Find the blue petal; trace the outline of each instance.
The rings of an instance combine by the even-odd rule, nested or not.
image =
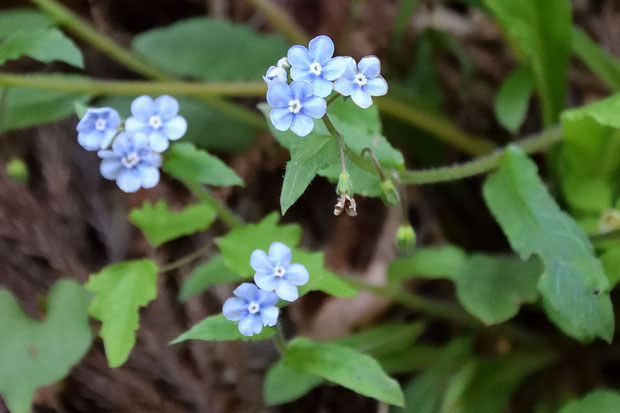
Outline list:
[[[109,158],[103,159],[100,165],[100,169],[101,175],[105,178],[109,180],[115,180],[123,169],[123,167],[119,159],[115,157],[113,158]]]
[[[288,246],[281,242],[276,241],[271,244],[268,252],[269,259],[274,266],[275,267],[280,266],[286,269],[290,263],[291,259],[292,251]]]
[[[186,133],[187,127],[187,123],[185,119],[181,116],[176,116],[164,122],[162,129],[163,134],[170,140],[176,140],[182,137]]]
[[[261,309],[260,315],[261,319],[261,323],[265,326],[273,326],[277,324],[279,312],[278,308],[274,306],[271,306]]]
[[[259,315],[255,314],[249,314],[242,318],[239,323],[238,328],[241,334],[245,336],[251,336],[259,333],[262,329],[262,324]]]
[[[276,108],[279,107],[288,107],[290,101],[292,97],[289,85],[283,82],[273,82],[269,87],[266,96],[267,101],[269,105]]]
[[[97,154],[100,158],[105,159],[113,158],[118,160],[119,156],[114,152],[110,150],[101,150],[97,152]]]
[[[93,131],[78,133],[78,142],[84,149],[89,150],[97,150],[101,149],[101,144],[103,135],[100,131],[92,130]]]
[[[108,129],[110,130],[106,130],[103,134],[103,137],[101,141],[100,148],[97,149],[104,149],[108,147],[113,140],[117,133],[116,129]]]
[[[279,281],[277,286],[275,290],[276,294],[283,300],[291,302],[296,300],[299,296],[297,287],[285,279],[283,278],[279,280]]]
[[[153,130],[149,135],[149,143],[152,150],[160,153],[165,151],[169,146],[169,141],[167,137],[159,131]]]
[[[312,96],[306,100],[302,104],[302,108],[301,112],[305,114],[314,118],[321,118],[325,114],[327,105],[325,99],[321,98],[317,96]]]
[[[301,80],[309,82],[316,78],[316,75],[313,73],[307,68],[296,67],[292,67],[290,71],[291,77],[294,80]]]
[[[301,137],[307,136],[313,129],[314,123],[311,117],[307,115],[299,113],[293,117],[293,120],[290,126],[291,130],[296,134]]]
[[[349,79],[353,79],[357,73],[357,64],[355,60],[351,57],[342,57],[345,65],[345,70],[342,76],[343,77]]]
[[[334,88],[336,91],[344,96],[350,96],[355,89],[360,86],[353,80],[343,77],[339,79],[334,83]]]
[[[120,115],[119,114],[115,109],[111,108],[105,108],[109,110],[107,114],[107,126],[111,129],[116,129],[121,123]]]
[[[287,73],[285,69],[281,67],[271,66],[263,77],[268,86],[277,81],[283,82],[287,82]]]
[[[226,300],[223,307],[222,312],[227,319],[231,321],[238,321],[242,318],[248,314],[248,302],[242,299],[234,297],[231,297]]]
[[[311,40],[309,44],[309,52],[316,62],[322,64],[332,57],[334,52],[334,44],[330,37],[324,35],[320,35]]]
[[[362,88],[358,88],[354,89],[351,95],[352,99],[354,102],[356,104],[360,107],[365,109],[371,106],[373,102],[372,99],[369,94],[363,91]]]
[[[304,81],[293,81],[290,86],[291,95],[293,99],[297,99],[298,100],[303,101],[314,94],[315,92],[311,83]],[[288,101],[287,104],[288,107]]]
[[[290,282],[294,285],[299,286],[303,285],[307,283],[309,279],[309,273],[304,265],[296,263],[292,263],[286,271],[284,278]]]
[[[314,90],[314,95],[321,97],[326,97],[332,92],[333,88],[333,82],[328,80],[321,77],[316,77],[312,83]]]
[[[308,51],[304,46],[296,45],[291,47],[288,51],[287,56],[289,63],[294,67],[309,67],[313,62],[313,61]]]
[[[382,76],[378,76],[378,77],[368,80],[366,84],[362,86],[362,90],[372,96],[382,96],[388,93],[388,86],[386,80]]]
[[[266,307],[271,306],[277,304],[278,300],[277,296],[274,292],[266,290],[259,290],[257,296],[257,301],[261,307]]]
[[[154,114],[155,110],[155,104],[149,96],[144,95],[137,98],[132,102],[131,107],[131,111],[133,115],[140,120],[148,123],[150,116]]]
[[[136,169],[129,169],[123,168],[120,172],[116,180],[118,187],[122,190],[127,193],[132,193],[137,191],[141,186],[141,179],[140,175]]]
[[[332,81],[336,80],[343,75],[347,67],[345,59],[341,57],[338,57],[331,59],[323,65],[322,70],[322,76],[326,79]]]
[[[170,96],[166,95],[162,95],[157,98],[154,103],[155,105],[155,110],[163,120],[169,119],[177,115],[179,109],[179,105],[177,100]]]
[[[160,174],[158,168],[149,166],[143,166],[141,165],[137,168],[141,177],[142,187],[147,188],[151,188],[155,187],[158,183],[160,179]]]
[[[156,168],[160,167],[162,162],[162,158],[160,154],[156,153],[153,153],[149,148],[148,152],[143,151],[140,155],[141,159],[143,162],[145,164],[152,167],[156,167]]]
[[[272,122],[274,126],[277,130],[282,131],[288,130],[293,120],[293,115],[288,108],[273,108],[270,113],[270,117]]]
[[[259,249],[252,251],[250,258],[250,265],[256,272],[267,273],[273,273],[274,268],[265,251]]]
[[[379,76],[380,72],[380,60],[375,56],[367,56],[362,58],[358,64],[358,68],[360,73],[361,73],[365,76],[370,79]]]
[[[136,132],[143,132],[146,130],[150,129],[150,127],[146,121],[141,120],[136,117],[129,117],[125,122],[125,129],[129,132],[135,133]]]
[[[149,139],[146,134],[142,133],[136,133],[132,135],[131,139],[135,150],[138,151],[146,149],[150,152]]]
[[[248,283],[243,283],[237,287],[233,292],[234,295],[240,298],[242,298],[248,301],[251,301],[255,299],[258,292],[258,288],[254,284]]]
[[[275,276],[273,272],[267,273],[260,272],[256,272],[254,276],[254,280],[257,286],[261,289],[267,291],[274,291],[278,284],[278,280]]]
[[[94,113],[92,109],[88,109],[86,114],[80,119],[76,128],[77,132],[86,132],[94,130],[96,122],[98,118],[98,114]]]
[[[133,145],[130,138],[128,134],[123,132],[118,135],[114,141],[112,146],[114,153],[120,156],[124,156],[127,155],[129,148]]]

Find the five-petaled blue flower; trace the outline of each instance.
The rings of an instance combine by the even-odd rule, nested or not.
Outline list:
[[[144,133],[136,133],[132,135],[124,132],[117,136],[114,142],[111,150],[103,150],[98,152],[99,157],[103,159],[100,166],[100,171],[104,178],[111,180],[115,180],[119,188],[125,192],[136,192],[140,187],[149,188],[156,186],[160,178],[160,174],[158,168],[161,164],[161,156],[153,152],[149,146],[148,139]]]
[[[125,127],[127,131],[133,133],[140,132],[145,134],[148,138],[151,149],[157,152],[163,152],[168,148],[169,144],[168,140],[176,140],[182,137],[185,133],[187,129],[187,122],[183,117],[178,115],[179,106],[177,100],[172,97],[166,95],[162,95],[153,101],[149,96],[141,96],[135,99],[131,105],[131,111],[133,116],[128,118],[125,123]]]
[[[288,76],[286,71],[283,67],[279,66],[275,66],[271,65],[263,77],[264,81],[266,82],[268,86],[275,82],[287,82]]]
[[[270,247],[268,256],[264,251],[259,249],[252,252],[250,259],[250,265],[256,272],[254,278],[256,285],[263,290],[271,291],[275,291],[278,297],[289,302],[297,299],[299,295],[297,287],[306,284],[309,279],[309,274],[304,265],[295,263],[291,264],[292,253],[290,248],[281,242],[273,242]]]
[[[278,297],[275,293],[258,289],[254,284],[244,283],[235,289],[233,293],[236,297],[231,297],[225,301],[222,312],[227,319],[231,321],[239,321],[238,328],[241,334],[245,336],[251,336],[254,334],[259,334],[264,326],[274,326],[277,322],[279,311],[275,305],[278,301]]]
[[[375,56],[368,56],[361,59],[357,66],[354,59],[350,57],[344,58],[346,65],[346,69],[343,75],[335,81],[334,89],[341,94],[345,96],[351,96],[352,100],[361,108],[367,108],[371,106],[373,102],[371,96],[381,96],[386,94],[388,90],[388,86],[385,80],[380,74],[380,60]]]
[[[329,95],[333,89],[333,82],[341,76],[345,70],[345,64],[343,58],[340,57],[332,58],[334,51],[334,43],[328,36],[320,35],[309,42],[309,49],[300,45],[292,46],[287,53],[288,60],[291,65],[291,76],[293,80],[303,80],[312,84],[314,88],[314,94],[320,97],[325,97]]]
[[[321,97],[315,96],[312,85],[304,81],[294,81],[289,85],[283,82],[275,82],[270,85],[267,94],[267,102],[273,108],[270,113],[270,117],[273,124],[277,130],[284,131],[290,128],[293,132],[302,137],[307,135],[313,130],[314,126],[313,118],[320,118],[326,113],[326,101]]]
[[[117,134],[117,129],[121,123],[120,117],[118,113],[115,109],[108,107],[102,108],[89,108],[86,114],[79,122],[77,126],[79,144],[87,150],[93,150],[106,149]]]

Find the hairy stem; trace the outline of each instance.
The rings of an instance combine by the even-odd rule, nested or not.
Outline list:
[[[335,137],[336,137],[338,142],[340,151],[341,167],[342,173],[347,171],[346,167],[345,156],[345,148],[342,137],[333,124],[326,113],[322,118],[322,119],[329,132]]]
[[[192,262],[202,257],[211,247],[211,243],[207,243],[198,248],[194,251],[176,260],[164,265],[159,268],[159,273],[165,273],[174,270]]]
[[[186,187],[190,189],[199,199],[207,205],[215,210],[219,218],[231,229],[238,228],[244,225],[244,222],[233,213],[229,208],[213,197],[209,191],[200,184],[183,181]]]

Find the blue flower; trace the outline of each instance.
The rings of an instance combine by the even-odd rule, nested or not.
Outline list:
[[[277,130],[284,131],[290,128],[293,132],[302,137],[307,135],[314,129],[314,123],[311,117],[320,118],[325,114],[326,108],[326,101],[322,98],[314,95],[312,85],[304,81],[294,81],[289,85],[283,82],[275,82],[270,85],[267,92],[267,101],[269,105],[273,107],[270,114],[271,121]]]
[[[254,251],[251,255],[250,262],[251,267],[256,271],[254,278],[256,285],[260,288],[267,291],[275,291],[279,298],[288,301],[294,301],[299,297],[297,287],[306,284],[309,279],[309,274],[306,268],[301,264],[291,263],[292,253],[290,248],[281,242],[273,242],[270,247],[268,256],[264,251],[259,249]]]
[[[288,78],[287,72],[283,67],[279,66],[270,66],[266,73],[263,77],[264,81],[266,82],[268,86],[275,82],[287,82]]]
[[[176,140],[182,137],[185,133],[187,129],[187,122],[183,117],[178,115],[179,106],[177,100],[172,97],[166,95],[162,95],[153,101],[149,96],[141,96],[135,99],[131,105],[131,111],[133,116],[128,118],[125,123],[125,127],[127,131],[133,133],[140,132],[145,134],[148,138],[152,150],[159,152],[163,152],[168,148],[169,144],[168,140]]]
[[[336,91],[345,96],[351,96],[352,100],[361,108],[367,108],[371,106],[373,102],[371,96],[381,96],[386,94],[388,90],[388,86],[385,80],[380,74],[380,60],[375,56],[368,56],[361,59],[357,66],[354,59],[349,57],[344,58],[346,65],[346,69],[342,77],[336,80],[334,87]]]
[[[293,80],[303,80],[312,84],[314,88],[314,94],[320,97],[325,97],[329,95],[333,89],[333,81],[340,77],[345,71],[344,59],[340,57],[332,58],[334,51],[334,43],[328,36],[320,35],[309,42],[309,49],[300,45],[292,46],[288,52],[288,60],[291,65],[291,76]]]
[[[131,135],[123,131],[115,140],[112,146],[112,150],[107,150],[99,151],[98,154],[102,161],[100,167],[100,171],[104,178],[111,180],[116,180],[118,187],[125,192],[136,192],[140,187],[149,188],[156,186],[159,181],[160,176],[158,168],[161,164],[161,156],[153,152],[149,146],[147,137],[142,133],[138,133]]]
[[[79,122],[76,128],[78,132],[78,143],[87,150],[94,150],[105,149],[111,142],[114,137],[117,133],[117,129],[121,123],[120,116],[116,110],[108,107],[102,108],[89,108],[86,114]]]
[[[236,297],[231,297],[225,301],[222,312],[227,319],[231,321],[239,321],[238,328],[241,334],[245,336],[251,336],[254,334],[259,334],[262,330],[263,326],[274,326],[277,322],[279,311],[275,305],[278,301],[278,297],[275,293],[258,289],[254,284],[244,283],[235,289],[233,293]]]

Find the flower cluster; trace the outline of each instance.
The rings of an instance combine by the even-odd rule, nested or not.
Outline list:
[[[372,96],[381,96],[386,94],[388,90],[387,82],[380,74],[380,60],[375,56],[368,56],[361,59],[358,64],[352,57],[334,57],[334,42],[327,36],[321,35],[310,41],[308,48],[300,45],[291,46],[286,57],[279,60],[277,66],[271,66],[263,77],[268,86],[266,98],[268,103],[272,108],[270,115],[271,121],[276,129],[282,131],[290,129],[300,137],[308,135],[314,128],[313,118],[320,118],[325,115],[327,104],[324,98],[331,94],[333,90],[344,96],[350,96],[356,105],[365,109],[373,105]],[[292,81],[288,84],[289,74]]]
[[[131,103],[132,116],[125,121],[123,130],[121,119],[117,111],[111,107],[99,108],[90,108],[77,125],[78,141],[83,148],[90,151],[98,150],[98,156],[102,159],[100,170],[103,177],[110,180],[115,180],[119,188],[125,192],[135,192],[142,187],[149,188],[156,186],[160,179],[161,153],[169,147],[169,140],[177,140],[185,134],[187,127],[186,119],[178,115],[179,106],[177,100],[167,95],[163,95],[154,100],[147,96],[140,96]]]
[[[234,290],[234,296],[226,300],[222,310],[225,317],[232,321],[239,321],[238,327],[241,334],[248,336],[260,333],[264,326],[274,326],[277,322],[279,311],[276,306],[278,298],[291,302],[296,300],[299,296],[297,287],[306,284],[310,278],[307,270],[302,264],[292,263],[292,252],[290,248],[281,242],[273,242],[270,247],[268,253],[259,249],[252,252],[250,259],[250,265],[255,270],[254,280],[256,284],[244,283]]]

